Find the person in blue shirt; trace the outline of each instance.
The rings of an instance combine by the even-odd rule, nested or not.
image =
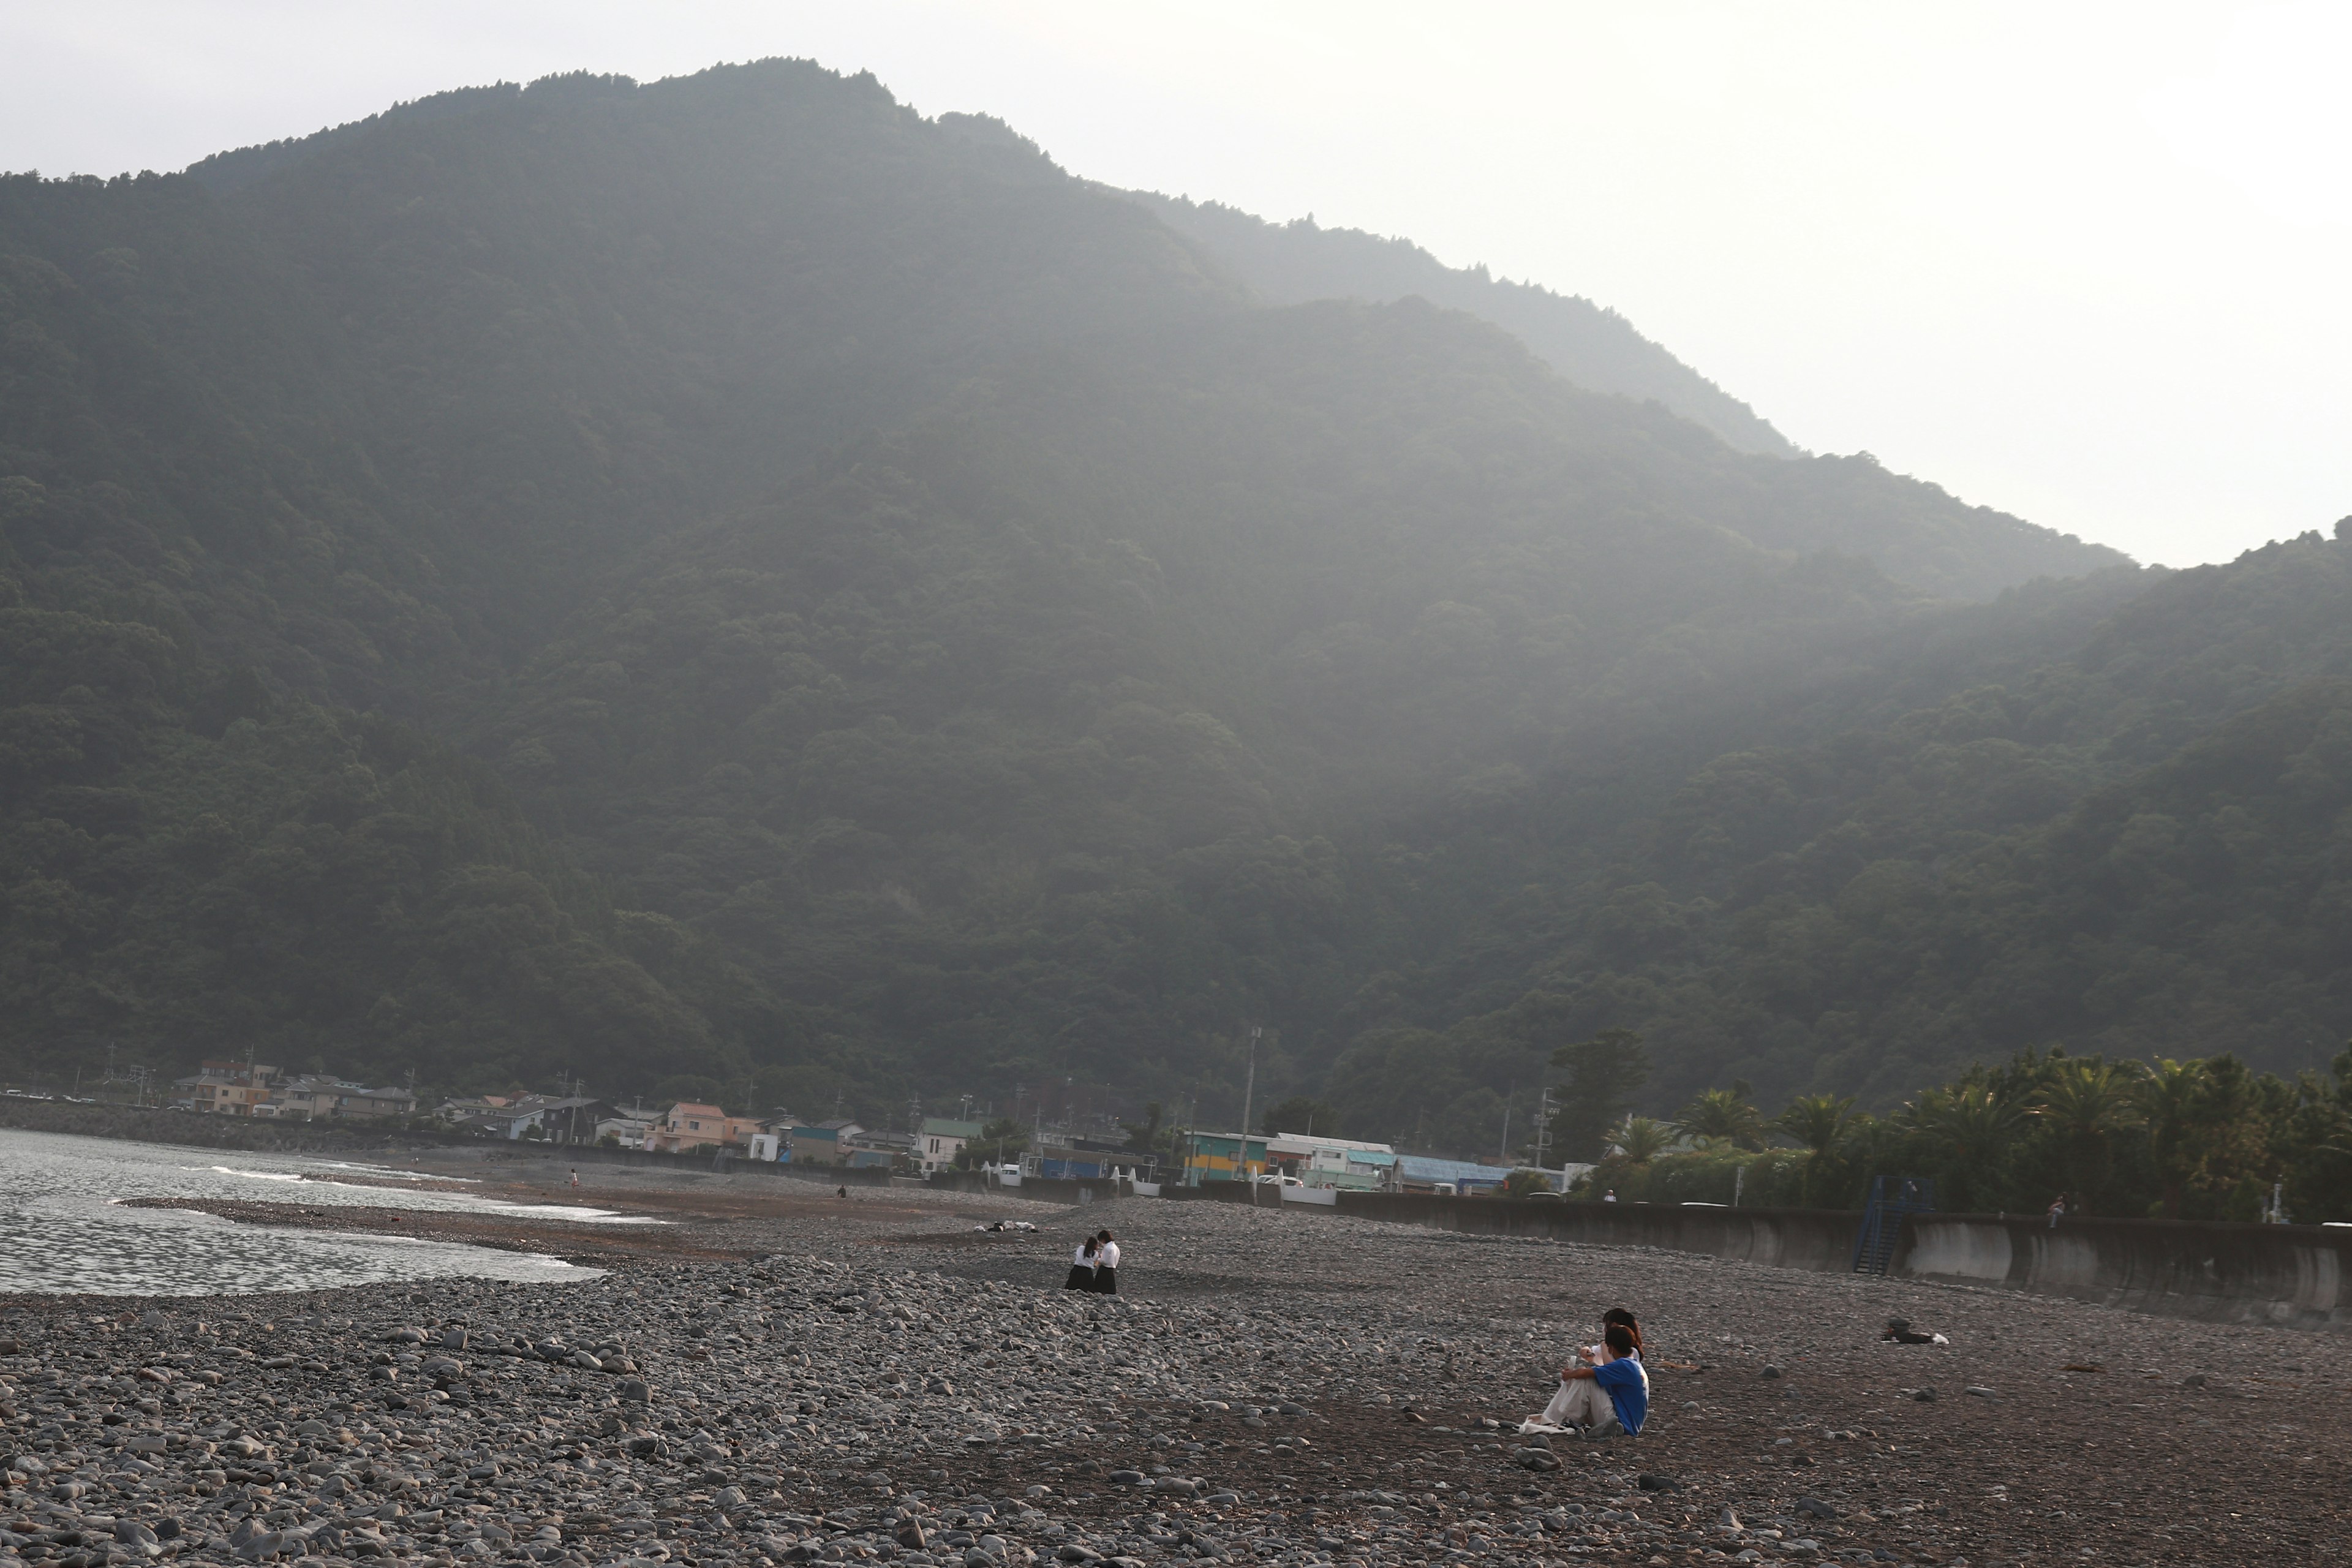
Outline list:
[[[1612,1323],[1605,1329],[1604,1342],[1612,1358],[1597,1366],[1570,1368],[1561,1373],[1563,1383],[1590,1379],[1607,1394],[1618,1425],[1630,1436],[1638,1434],[1646,1418],[1649,1384],[1643,1364],[1635,1353],[1636,1346],[1633,1332],[1622,1324]]]

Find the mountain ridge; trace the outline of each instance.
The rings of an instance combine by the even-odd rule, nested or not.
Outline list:
[[[1363,1130],[1489,1145],[1510,1085],[1541,1081],[1554,1030],[1630,1026],[1653,1036],[1663,1097],[1724,1079],[1889,1094],[1975,1056],[2199,1016],[2272,1066],[2293,1031],[2352,1028],[2324,941],[2235,939],[2232,972],[2192,939],[2213,840],[2252,845],[2233,873],[2281,929],[2334,930],[2335,709],[2346,548],[2314,537],[2194,574],[2152,571],[1854,458],[1745,454],[1661,404],[1576,385],[1496,323],[1421,299],[1265,304],[1205,247],[992,122],[917,117],[870,79],[780,61],[646,84],[572,78],[371,121],[195,178],[0,182],[0,907],[10,924],[0,1051],[52,1063],[109,1038],[175,1060],[229,1047],[480,1089],[573,1071],[616,1090],[878,1107],[1052,1079],[1238,1107],[1244,1024],[1266,1026],[1260,1088],[1325,1092]],[[2089,1003],[2099,975],[2039,968],[2027,1006],[1990,1008],[2010,970],[1948,971],[1995,919],[2058,948],[2117,910],[2077,896],[2115,798],[2175,822],[2100,963],[2199,975],[2209,1007]],[[2223,800],[2172,783],[2217,743],[2269,757]]]
[[[1593,390],[1658,402],[1706,428],[1738,450],[1790,458],[1800,451],[1763,417],[1643,334],[1616,310],[1532,283],[1493,278],[1483,265],[1451,268],[1408,238],[1318,226],[1311,216],[1277,224],[1220,204],[1146,192],[1125,192],[1222,260],[1271,304],[1292,304],[1316,299],[1359,299],[1378,304],[1413,296],[1492,321],[1518,338],[1564,378]]]

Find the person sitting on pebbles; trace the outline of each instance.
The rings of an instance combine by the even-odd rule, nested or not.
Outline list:
[[[1613,1428],[1621,1428],[1628,1436],[1637,1436],[1646,1418],[1649,1387],[1646,1373],[1637,1351],[1633,1331],[1622,1324],[1612,1323],[1604,1333],[1605,1358],[1594,1365],[1568,1368],[1561,1373],[1564,1387],[1590,1386],[1606,1394],[1607,1405],[1586,1422],[1576,1424],[1580,1436],[1605,1436],[1613,1435]]]
[[[1117,1295],[1118,1268],[1120,1258],[1120,1249],[1111,1231],[1104,1228],[1094,1239],[1096,1249],[1096,1267],[1093,1289],[1097,1293]]]
[[[1558,1429],[1583,1436],[1607,1436],[1620,1426],[1629,1435],[1637,1434],[1646,1415],[1649,1384],[1640,1358],[1636,1330],[1621,1321],[1606,1322],[1602,1343],[1589,1347],[1593,1362],[1562,1370],[1560,1386],[1542,1414],[1524,1425],[1523,1430]]]
[[[1092,1292],[1095,1289],[1095,1277],[1097,1266],[1097,1241],[1093,1236],[1087,1236],[1074,1249],[1072,1265],[1066,1281],[1066,1289]]]

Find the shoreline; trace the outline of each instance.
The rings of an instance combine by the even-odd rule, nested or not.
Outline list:
[[[593,1281],[521,1286],[456,1279],[270,1296],[0,1300],[0,1450],[43,1464],[5,1491],[9,1555],[66,1565],[62,1531],[135,1556],[236,1564],[304,1552],[335,1565],[384,1554],[438,1568],[519,1555],[557,1568],[766,1567],[823,1555],[982,1568],[1223,1560],[1379,1568],[1475,1558],[1514,1563],[1730,1561],[1739,1553],[1974,1565],[2080,1552],[2124,1562],[2327,1561],[2344,1516],[2352,1353],[2308,1335],[2145,1317],[2069,1302],[1860,1277],[1800,1275],[1700,1257],[1493,1238],[1231,1205],[1107,1201],[1079,1212],[965,1194],[780,1193],[764,1181],[602,1170],[581,1199],[670,1224],[632,1226],[236,1201],[247,1223],[460,1226],[436,1238],[553,1251],[610,1270]],[[1640,1310],[1653,1350],[1653,1426],[1636,1440],[1520,1439],[1507,1428],[1540,1405],[1559,1357],[1620,1301]],[[1057,1289],[1080,1225],[1116,1228],[1129,1252],[1118,1299]],[[467,1190],[514,1202],[570,1195],[557,1159]],[[1886,1345],[1875,1332],[1894,1314],[1949,1334],[1949,1346]],[[999,1213],[1036,1220],[1034,1234],[975,1230]]]
[[[290,1155],[396,1153],[478,1146],[480,1140],[383,1129],[361,1129],[333,1122],[291,1121],[110,1103],[79,1104],[0,1096],[0,1130],[119,1140],[207,1150]]]

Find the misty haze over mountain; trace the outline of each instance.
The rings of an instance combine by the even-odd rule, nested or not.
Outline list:
[[[468,1089],[579,1073],[598,1088],[864,1109],[1057,1081],[1237,1114],[1244,1029],[1265,1026],[1258,1093],[1316,1095],[1362,1135],[1482,1148],[1562,1041],[1621,1026],[1647,1038],[1660,1108],[1717,1083],[1890,1099],[2019,1048],[2242,1057],[2279,1071],[2324,1062],[2352,1026],[2352,524],[2168,573],[1853,457],[1812,456],[1623,318],[1582,300],[1444,267],[1409,243],[1094,184],[983,116],[919,116],[871,77],[771,60],[649,84],[584,75],[457,92],[163,176],[0,182],[0,1046],[52,1068],[114,1043],[175,1066],[226,1052]]]

